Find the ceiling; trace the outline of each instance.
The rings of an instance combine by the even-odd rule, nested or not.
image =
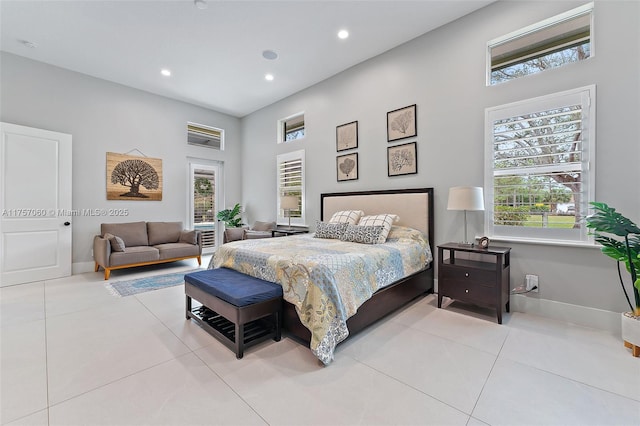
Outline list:
[[[487,5],[494,0],[361,0],[357,1],[319,0],[278,1],[206,0],[206,9],[199,9],[192,0],[99,0],[65,1],[0,0],[0,48],[4,51],[157,94],[241,117],[288,96],[429,31]],[[266,60],[261,53],[266,50],[278,52],[277,60]],[[347,29],[351,36],[343,40],[336,37],[339,29]],[[165,77],[159,72],[164,68],[171,70],[171,77]],[[274,81],[264,80],[267,73],[274,75]]]

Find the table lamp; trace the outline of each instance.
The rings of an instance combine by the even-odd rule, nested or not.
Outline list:
[[[464,245],[473,246],[473,242],[469,242],[467,234],[467,211],[480,211],[484,210],[483,187],[475,187],[461,186],[459,187],[452,187],[449,191],[447,210],[460,210],[464,211],[464,241],[460,244]]]
[[[298,197],[291,195],[285,195],[280,197],[280,208],[284,210],[289,219],[288,229],[291,229],[291,210],[294,210],[298,208]]]

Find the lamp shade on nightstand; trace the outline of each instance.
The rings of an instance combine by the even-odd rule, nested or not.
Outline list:
[[[470,246],[474,243],[470,243],[467,237],[467,220],[466,211],[479,211],[484,210],[484,204],[483,187],[478,187],[460,186],[450,188],[449,193],[447,209],[450,210],[460,210],[464,211],[464,236],[465,240],[461,243]]]
[[[297,209],[298,207],[298,196],[287,195],[286,196],[282,196],[280,199],[280,205],[281,209],[286,210],[290,210]]]

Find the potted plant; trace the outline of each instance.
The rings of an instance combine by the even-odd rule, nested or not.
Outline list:
[[[640,356],[640,229],[635,223],[604,203],[591,202],[596,213],[587,217],[587,227],[592,230],[596,242],[601,243],[603,254],[617,260],[618,276],[624,293],[632,312],[626,312],[622,314],[622,336],[626,347],[630,347],[634,356]],[[633,305],[625,287],[622,273],[620,267],[622,261],[631,277],[634,301]]]
[[[240,214],[241,212],[241,208],[240,204],[236,203],[232,209],[226,209],[222,210],[217,213],[217,218],[225,223],[225,228],[236,228],[242,226]]]

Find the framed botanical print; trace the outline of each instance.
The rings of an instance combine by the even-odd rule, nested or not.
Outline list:
[[[358,121],[354,121],[349,123],[343,124],[336,127],[336,148],[338,152],[346,150],[353,149],[358,147]]]
[[[398,109],[387,113],[387,139],[389,143],[398,140],[417,136],[416,105],[413,105]]]
[[[358,153],[354,153],[350,154],[342,155],[336,158],[337,176],[337,182],[343,181],[356,180],[358,179]]]
[[[413,174],[417,174],[417,161],[416,142],[393,146],[387,148],[388,166],[388,177],[395,176]]]

